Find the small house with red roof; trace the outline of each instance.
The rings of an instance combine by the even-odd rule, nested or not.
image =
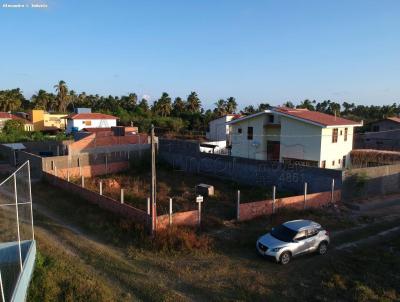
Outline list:
[[[79,131],[83,129],[96,128],[108,128],[115,127],[117,123],[117,117],[111,115],[100,113],[95,113],[84,111],[86,112],[79,112],[71,114],[66,117],[67,122],[66,129],[66,134]]]
[[[324,168],[339,169],[346,167],[349,160],[350,153],[353,147],[353,138],[354,128],[363,124],[354,121],[315,111],[310,111],[306,109],[296,109],[284,107],[278,107],[235,119],[227,124],[231,126],[231,155],[254,159],[278,161],[283,163],[304,165]]]
[[[21,117],[8,112],[0,112],[0,130],[2,130],[3,129],[6,122],[6,121],[11,120],[20,120],[24,125],[24,130],[27,131],[33,131],[34,129],[32,122],[31,122],[28,120]]]
[[[357,136],[355,143],[355,148],[360,149],[375,149],[393,151],[400,151],[400,117],[388,117],[383,119],[371,122],[366,125],[367,131]]]

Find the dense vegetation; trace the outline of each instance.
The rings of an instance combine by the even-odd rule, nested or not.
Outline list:
[[[70,90],[64,81],[61,81],[54,86],[54,93],[41,89],[28,100],[24,96],[19,88],[0,91],[0,111],[22,111],[34,108],[46,110],[52,112],[72,112],[75,107],[90,107],[94,111],[116,115],[120,120],[120,124],[127,125],[133,124],[139,126],[141,131],[147,131],[151,123],[160,128],[164,128],[176,132],[184,130],[193,131],[205,131],[210,120],[225,114],[234,113],[251,114],[271,107],[269,103],[261,103],[257,106],[251,105],[245,107],[239,112],[238,105],[234,97],[219,100],[214,103],[214,108],[205,110],[199,97],[196,92],[191,92],[186,98],[176,97],[173,101],[166,91],[151,104],[144,98],[140,100],[135,93],[119,96],[104,96],[88,94],[84,92],[77,94],[74,90]],[[305,108],[357,120],[371,121],[400,114],[400,104],[395,104],[378,106],[374,105],[368,106],[345,102],[341,104],[330,100],[319,101],[306,99],[297,104],[289,101],[281,104],[288,107]]]

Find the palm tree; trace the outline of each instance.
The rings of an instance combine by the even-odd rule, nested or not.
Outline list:
[[[235,98],[233,97],[229,97],[226,102],[226,111],[228,114],[232,114],[236,112],[237,107],[237,103]]]
[[[301,105],[297,105],[296,108],[298,108],[307,109],[311,111],[315,111],[315,106],[313,105],[317,102],[315,100],[311,101],[307,99],[303,101],[299,104]]]
[[[178,116],[182,114],[185,110],[186,105],[184,101],[179,97],[176,97],[173,104],[173,114],[176,116]]]
[[[200,112],[201,106],[201,102],[196,92],[191,92],[187,98],[187,107],[188,111],[193,113],[198,112]]]
[[[169,116],[172,110],[171,98],[169,96],[166,92],[163,92],[161,97],[158,101],[154,102],[154,105],[153,105],[155,113],[160,114],[162,117]]]
[[[66,81],[61,80],[58,84],[54,85],[54,87],[57,93],[57,101],[58,103],[57,110],[61,112],[65,112],[68,104],[68,88],[65,82]]]
[[[214,105],[217,107],[214,109],[214,113],[218,116],[222,116],[226,114],[226,101],[223,99],[219,99]]]

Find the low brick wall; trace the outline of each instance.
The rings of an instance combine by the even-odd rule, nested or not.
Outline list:
[[[118,201],[82,187],[59,177],[45,172],[43,172],[43,178],[54,186],[64,190],[78,195],[89,202],[98,205],[99,207],[126,218],[131,219],[136,222],[144,225],[148,228],[149,224],[150,218],[145,211],[139,209],[127,204],[122,204]],[[184,226],[194,226],[198,225],[198,210],[173,213],[172,218],[173,225]],[[157,230],[162,230],[169,226],[169,215],[161,215],[157,217]]]
[[[75,184],[45,172],[43,172],[44,179],[54,186],[67,191],[78,195],[89,202],[98,205],[99,207],[114,213],[133,220],[138,223],[147,224],[148,215],[145,211],[138,209],[127,204],[122,204],[118,201],[81,187]]]
[[[69,174],[71,178],[74,177],[78,177],[82,176],[86,177],[90,177],[102,175],[115,173],[128,170],[129,168],[129,161],[123,162],[116,162],[107,164],[100,164],[87,166],[77,167],[73,167],[61,169],[56,169],[58,170],[51,173],[57,173],[57,176],[62,178],[67,179],[68,171],[69,169]]]
[[[300,210],[305,208],[318,208],[330,203],[331,201],[331,191],[327,192],[323,192],[310,194],[307,194],[306,202],[304,202],[304,195],[299,195],[290,197],[275,199],[275,211],[277,211],[281,208],[292,208]],[[265,200],[261,201],[240,204],[239,213],[239,221],[243,221],[252,219],[260,216],[271,215],[273,212],[273,200]],[[341,200],[341,190],[335,190],[333,196],[333,200],[335,203]]]
[[[198,210],[194,210],[190,211],[173,213],[172,216],[172,224],[175,225],[184,226],[188,226],[193,227],[198,225]],[[167,228],[169,225],[169,215],[167,214],[165,215],[157,216],[157,230],[161,230]]]

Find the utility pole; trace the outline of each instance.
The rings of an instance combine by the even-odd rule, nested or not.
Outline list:
[[[152,219],[152,232],[153,236],[156,229],[156,173],[155,152],[155,139],[154,130],[154,126],[152,123],[151,128],[151,191]]]

